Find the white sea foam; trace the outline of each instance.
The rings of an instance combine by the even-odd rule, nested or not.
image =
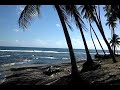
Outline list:
[[[4,82],[5,82],[6,79],[5,78],[0,80],[0,84]]]
[[[63,58],[61,59],[67,60],[70,58]]]
[[[1,56],[0,57],[10,57],[12,55],[3,55]]]
[[[16,64],[14,63],[11,63],[7,64],[3,64],[2,67],[12,66]]]
[[[0,50],[0,52],[34,52],[47,53],[70,53],[68,52],[62,52],[52,51],[48,51],[36,50]]]
[[[58,58],[50,57],[41,57],[39,58],[51,59],[56,59]]]
[[[98,51],[98,54],[103,54],[104,56],[104,53],[99,53]],[[95,55],[97,53],[91,53],[89,54],[94,54]],[[83,53],[81,54],[85,54],[87,53]],[[111,53],[107,53],[105,54],[109,54]]]
[[[36,58],[34,59],[38,59],[40,58]]]
[[[23,62],[11,63],[0,65],[3,67],[7,67],[16,65],[20,64],[24,64],[30,62],[32,60],[26,60],[28,59],[21,61]]]
[[[25,64],[27,62],[22,61],[24,62],[22,62],[15,63],[19,65],[20,64]]]
[[[28,59],[22,61],[26,62],[30,62],[32,60],[26,60]]]

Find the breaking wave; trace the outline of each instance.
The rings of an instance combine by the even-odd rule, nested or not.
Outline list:
[[[52,51],[48,51],[36,50],[0,50],[0,52],[34,52],[47,53],[70,53],[68,52],[64,52]]]

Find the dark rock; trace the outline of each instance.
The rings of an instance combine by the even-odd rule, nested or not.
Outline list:
[[[62,71],[60,69],[52,66],[49,67],[43,72],[44,74],[49,76],[56,73]]]

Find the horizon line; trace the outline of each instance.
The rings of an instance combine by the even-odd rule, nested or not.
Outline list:
[[[0,46],[1,47],[22,47],[35,48],[58,48],[63,49],[67,49],[69,48],[57,47],[41,47],[29,46]],[[75,49],[80,49],[80,48],[72,48]],[[103,49],[96,49],[98,50],[102,50]],[[94,49],[89,49],[92,50],[96,50]],[[103,50],[108,50],[109,49],[105,49]],[[82,48],[81,49],[85,49],[86,48]]]

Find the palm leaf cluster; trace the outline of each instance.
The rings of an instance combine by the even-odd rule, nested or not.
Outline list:
[[[116,24],[117,18],[116,9],[115,11],[116,7],[113,5],[106,5],[104,8],[104,9],[106,12],[105,16],[107,17],[107,21],[106,25],[110,26],[108,27],[112,29],[111,32],[111,36],[112,38],[114,33],[115,34],[114,28],[116,27],[117,23]]]
[[[117,47],[115,46],[119,47],[120,43],[120,37],[118,35],[114,34],[113,33],[113,37],[110,41],[111,47],[115,47],[113,46]]]
[[[31,20],[32,20],[33,16],[36,16],[40,14],[39,9],[40,5],[27,5],[22,12],[18,21],[20,27],[24,29],[27,29],[28,25],[29,25]]]

